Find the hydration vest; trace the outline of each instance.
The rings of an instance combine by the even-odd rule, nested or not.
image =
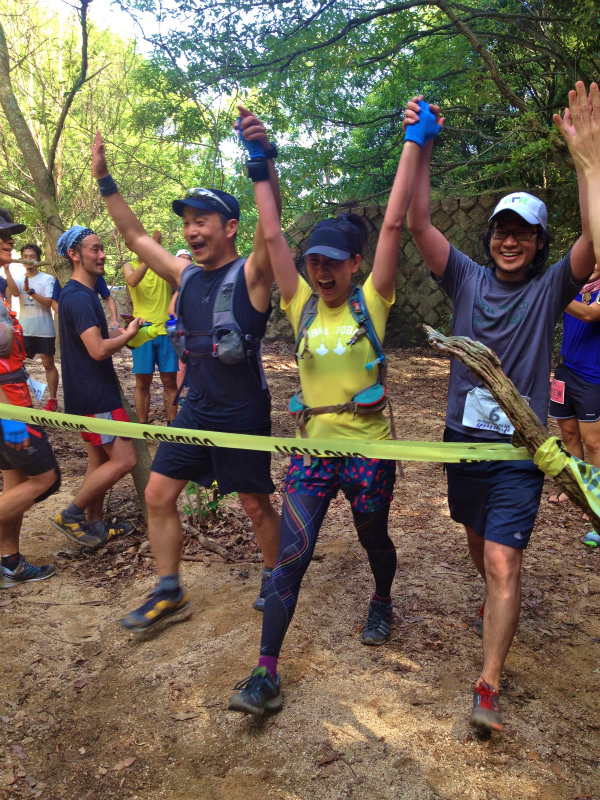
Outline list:
[[[26,358],[22,328],[17,318],[16,312],[12,311],[5,298],[0,295],[0,385],[15,383],[26,383],[28,376],[23,364]]]
[[[243,332],[234,315],[233,308],[236,284],[239,272],[243,267],[246,260],[239,257],[229,268],[219,288],[213,307],[213,325],[210,331],[191,331],[187,329],[179,311],[183,294],[190,278],[202,270],[198,265],[188,265],[181,274],[181,286],[175,309],[177,320],[174,328],[167,327],[167,333],[180,360],[186,365],[190,357],[199,358],[217,358],[225,365],[235,365],[247,361],[252,361],[258,366],[261,388],[268,389],[261,362],[261,340],[257,337]],[[194,340],[200,337],[212,337],[212,351],[203,353],[193,351]]]

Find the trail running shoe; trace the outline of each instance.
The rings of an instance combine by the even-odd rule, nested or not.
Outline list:
[[[252,608],[260,612],[264,612],[264,608],[268,584],[272,574],[272,570],[270,569],[264,568],[262,572],[261,587],[258,596],[254,602]]]
[[[280,693],[280,680],[278,675],[275,680],[265,666],[254,668],[249,678],[237,684],[234,688],[242,690],[230,697],[227,709],[261,716],[266,711],[276,712],[282,708],[283,699]]]
[[[600,546],[600,537],[597,532],[593,530],[583,536],[582,541],[585,545],[594,548]]]
[[[389,640],[391,633],[393,603],[382,603],[372,600],[369,605],[367,621],[365,626],[362,631],[360,639],[361,643],[371,646],[376,646],[384,644]]]
[[[146,602],[120,620],[122,626],[132,633],[142,633],[152,628],[163,620],[178,614],[179,620],[184,619],[190,606],[190,598],[186,591],[181,588],[175,592],[159,591],[158,587],[148,594]]]
[[[46,403],[42,410],[47,411],[53,412],[57,411],[58,405],[58,404],[56,399],[49,399]]]
[[[120,521],[118,520],[114,523],[106,523],[107,535],[107,541],[117,536],[128,536],[134,531],[134,527],[132,523],[128,521]]]
[[[481,638],[483,635],[483,625],[484,615],[485,601],[480,609],[476,618],[473,625],[474,632]]]
[[[55,566],[50,564],[38,567],[28,563],[22,555],[21,556],[18,565],[13,571],[4,566],[0,566],[0,588],[9,588],[24,582],[39,581],[49,578],[56,574]]]
[[[499,697],[498,692],[490,685],[483,681],[473,690],[473,707],[470,718],[471,724],[483,730],[492,730],[503,731],[503,725],[499,709],[498,701]]]
[[[77,520],[67,520],[63,519],[64,511],[58,514],[52,522],[55,527],[66,535],[68,539],[79,545],[96,550],[105,545],[108,540],[107,534],[101,537],[91,533],[88,527],[83,519]]]

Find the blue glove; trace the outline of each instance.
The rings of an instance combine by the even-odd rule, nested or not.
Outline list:
[[[18,421],[1,419],[0,422],[2,430],[4,441],[11,444],[20,444],[30,437],[25,423]]]
[[[240,141],[246,149],[250,158],[251,159],[264,158],[264,151],[262,146],[258,140],[247,140],[244,136],[242,129],[242,119],[240,115],[238,118],[238,136]]]
[[[422,100],[418,102],[420,107],[419,121],[406,127],[405,134],[405,141],[413,141],[422,147],[427,142],[433,139],[442,130],[442,126],[436,122],[435,115],[429,110],[429,104]]]

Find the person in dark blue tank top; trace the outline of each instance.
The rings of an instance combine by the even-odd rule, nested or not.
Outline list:
[[[190,270],[189,281],[182,292],[179,312],[187,331],[206,332],[206,336],[196,336],[186,369],[189,389],[187,399],[171,425],[175,427],[270,435],[270,397],[263,377],[259,346],[241,363],[225,364],[212,354],[213,303],[230,266],[239,259],[235,245],[240,211],[237,199],[218,189],[191,188],[182,199],[173,201],[173,211],[183,219],[183,235],[201,271],[171,254],[149,236],[121,195],[108,171],[102,139],[98,132],[93,150],[93,172],[111,217],[130,250],[175,288],[180,285],[184,269]],[[176,504],[178,497],[190,480],[208,487],[216,480],[222,495],[235,491],[252,523],[264,557],[263,584],[254,607],[262,611],[267,580],[276,560],[279,542],[279,517],[269,501],[274,488],[270,475],[270,453],[169,443],[159,444],[145,496],[148,509],[148,533],[160,580],[144,604],[120,621],[127,630],[141,632],[169,617],[186,615],[190,597],[179,583],[182,530]],[[244,334],[261,339],[271,312],[273,273],[261,230],[257,228],[252,252],[240,270],[234,292],[233,316]],[[259,130],[273,188],[279,199],[278,181],[272,160],[277,152],[269,143],[260,120],[244,111],[245,127]]]
[[[596,265],[594,271],[581,291],[566,308],[563,317],[563,336],[559,361],[551,384],[550,416],[556,419],[561,431],[562,440],[570,453],[600,468],[600,267]],[[600,537],[593,532],[584,536],[583,542],[594,547],[600,545]],[[567,496],[563,493],[549,497],[551,503],[567,502]],[[584,456],[584,445],[588,457]]]

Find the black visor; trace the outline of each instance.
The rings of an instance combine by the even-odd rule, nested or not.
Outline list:
[[[320,254],[336,260],[344,260],[350,257],[353,253],[354,249],[349,239],[344,232],[336,228],[325,227],[321,227],[316,229],[311,233],[308,244],[308,248],[305,255],[314,254]]]

